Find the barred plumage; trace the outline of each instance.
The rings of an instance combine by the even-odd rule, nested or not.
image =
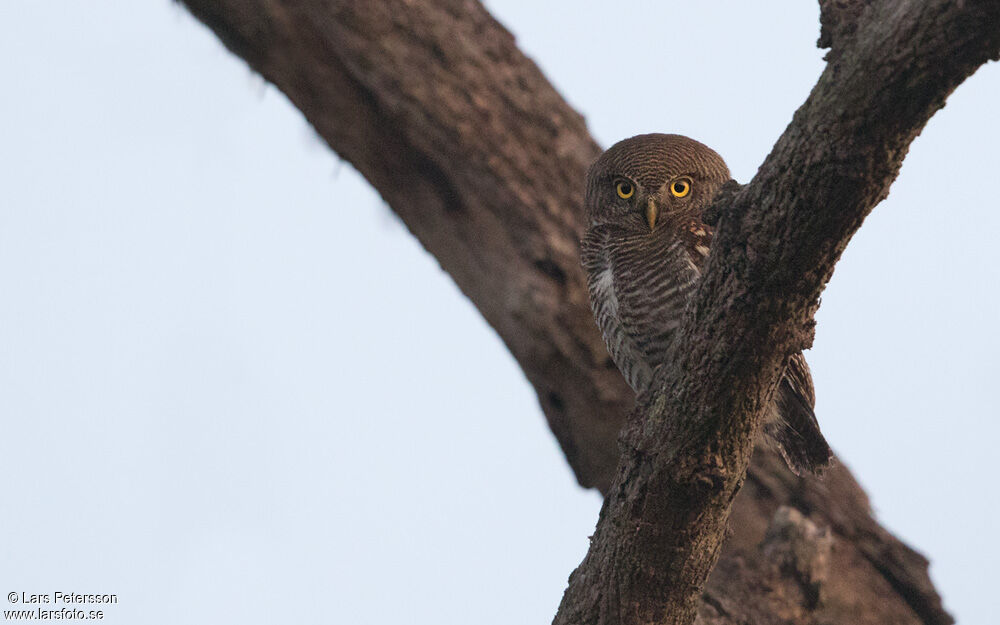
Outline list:
[[[592,308],[611,355],[632,388],[638,393],[648,390],[655,367],[666,360],[666,352],[698,280],[710,247],[711,229],[701,221],[701,215],[722,183],[730,179],[728,169],[718,154],[694,140],[677,135],[650,134],[623,140],[604,153],[588,172],[586,202],[590,224],[582,243],[582,262],[587,273]],[[763,432],[777,445],[794,473],[818,472],[829,463],[832,454],[813,415],[814,398],[811,377],[801,352],[791,359]]]

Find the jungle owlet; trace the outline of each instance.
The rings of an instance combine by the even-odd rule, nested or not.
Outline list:
[[[727,166],[717,153],[695,140],[680,135],[650,134],[623,140],[602,154],[587,173],[586,204],[589,226],[582,243],[582,261],[586,271],[592,308],[613,360],[637,394],[649,389],[656,366],[665,361],[668,346],[694,290],[710,246],[712,231],[700,218],[720,186],[731,178]],[[831,453],[813,413],[814,397],[811,376],[801,351],[791,358],[765,421],[764,434],[776,445],[795,474],[817,473],[830,463]]]

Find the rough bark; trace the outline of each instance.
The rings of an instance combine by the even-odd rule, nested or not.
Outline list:
[[[872,3],[854,15],[851,29],[833,19],[826,33],[833,46],[826,70],[750,184],[719,199],[711,212],[718,225],[704,273],[674,343],[670,366],[661,368],[657,390],[644,400],[625,428],[623,456],[586,559],[574,573],[555,623],[656,623],[686,625],[694,621],[701,592],[720,553],[732,501],[740,488],[770,400],[790,356],[810,346],[820,295],[847,243],[874,206],[886,197],[911,142],[954,89],[980,66],[1000,53],[1000,2],[940,2]]]
[[[697,504],[714,511],[703,552],[716,554],[730,499],[741,483],[760,407],[789,348],[805,346],[817,296],[849,236],[888,188],[909,142],[954,86],[996,51],[996,3],[966,2],[961,10],[941,1],[929,4],[823,1],[822,43],[833,46],[829,68],[754,181],[731,198],[746,215],[724,209],[709,275],[684,336],[691,345],[713,324],[720,332],[685,357],[699,367],[694,375],[721,374],[738,382],[721,398],[690,380],[663,380],[701,408],[678,412],[688,424],[697,413],[727,436],[709,445],[718,461],[708,482],[698,479],[705,462],[683,462],[689,480],[664,471],[660,446],[674,432],[633,419],[619,479],[611,486],[620,455],[616,439],[634,399],[608,357],[590,315],[577,251],[584,220],[580,210],[583,172],[599,151],[579,115],[565,103],[499,24],[475,0],[387,0],[383,2],[300,0],[184,0],[187,5],[226,45],[287,95],[334,150],[367,178],[500,334],[537,391],[543,410],[581,484],[611,491],[591,553],[572,583],[563,606],[586,622],[615,622],[627,595],[614,593],[638,582],[659,580],[663,562],[675,562],[679,552],[666,548],[664,529],[688,527]],[[926,573],[927,562],[876,524],[862,490],[842,466],[820,481],[794,478],[770,452],[759,450],[731,509],[731,535],[698,609],[703,622],[951,623]],[[651,548],[643,563],[660,554],[651,572],[635,570],[618,546],[628,511],[645,521],[629,549]],[[712,563],[677,567],[689,607]],[[688,519],[664,506],[664,488],[689,488]],[[725,325],[751,310],[762,317]],[[797,193],[817,179],[815,194]],[[639,497],[652,497],[650,507],[638,506]]]

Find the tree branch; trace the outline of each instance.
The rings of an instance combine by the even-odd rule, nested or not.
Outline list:
[[[578,264],[578,243],[583,228],[582,185],[585,169],[600,151],[577,114],[564,102],[498,23],[475,0],[387,0],[377,3],[354,0],[185,0],[185,4],[233,51],[284,92],[335,151],[353,164],[371,183],[497,330],[537,391],[542,408],[581,484],[608,492],[619,457],[616,438],[634,398],[607,355],[589,310],[583,274]],[[828,623],[951,623],[926,573],[927,562],[874,522],[864,493],[844,467],[834,467],[823,482],[794,478],[774,454],[759,449],[730,516],[733,534],[724,547],[724,557],[709,581],[700,613],[707,622],[769,622],[762,615],[808,615],[816,608]],[[819,582],[818,603],[798,591],[805,586],[789,567],[768,556],[765,536],[782,504],[806,513],[808,522],[832,529],[831,576]],[[853,30],[843,24],[861,11],[843,11],[823,22],[837,49],[847,49]],[[744,203],[754,199],[748,189],[739,196]],[[807,158],[803,176],[818,162]],[[727,211],[723,231],[735,222]],[[760,593],[761,583],[776,593]],[[839,7],[853,3],[830,0]]]
[[[533,63],[519,52],[512,37],[478,3],[441,0],[416,4],[402,1],[293,2],[289,0],[186,0],[189,9],[216,32],[226,45],[285,93],[335,151],[365,176],[499,333],[536,390],[550,425],[582,485],[606,489],[618,460],[614,440],[634,399],[614,367],[592,320],[578,250],[584,224],[580,218],[583,173],[601,151],[586,130],[582,117],[566,104]]]
[[[586,559],[573,575],[555,623],[693,623],[707,578],[720,554],[731,503],[740,488],[773,391],[791,354],[811,346],[813,321],[821,293],[848,241],[874,206],[886,196],[910,144],[948,95],[983,63],[1000,55],[1000,2],[955,2],[880,3],[862,10],[853,29],[838,28],[831,38],[836,47],[823,75],[752,181],[716,212],[720,218],[705,272],[673,345],[671,366],[659,370],[656,391],[643,401],[625,429],[623,456]]]

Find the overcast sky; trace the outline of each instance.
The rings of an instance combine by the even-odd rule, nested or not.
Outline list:
[[[172,1],[7,2],[0,5],[0,395],[4,511],[0,521],[0,591],[116,593],[120,603],[105,609],[109,623],[302,622],[359,623],[548,623],[595,524],[600,504],[598,494],[578,488],[522,374],[495,334],[356,172],[327,149],[293,107]],[[831,444],[865,485],[882,522],[932,559],[932,576],[961,624],[995,623],[998,506],[995,481],[1000,285],[996,184],[1000,69],[993,63],[966,82],[914,143],[898,181],[852,242],[823,298],[811,362],[818,394],[817,414]],[[720,151],[740,181],[749,180],[823,69],[815,2],[595,3],[494,0],[489,6],[606,145],[637,132],[687,133]]]

